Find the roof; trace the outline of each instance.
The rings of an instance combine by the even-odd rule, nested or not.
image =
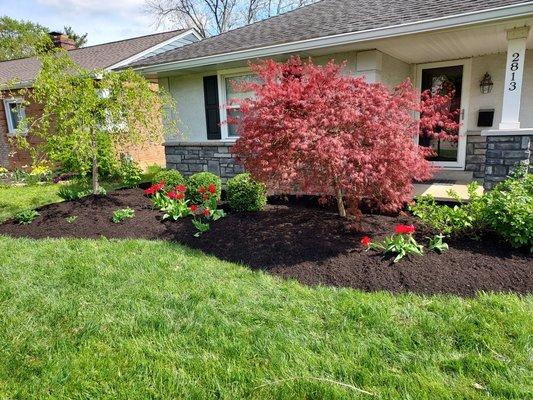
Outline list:
[[[99,69],[105,69],[166,41],[171,39],[187,31],[188,30],[174,30],[171,31],[127,39],[71,50],[67,52],[75,62],[84,69],[92,70]],[[36,76],[40,68],[40,63],[38,57],[30,57],[28,58],[18,59],[0,62],[0,82],[7,82],[14,80],[21,82],[25,82],[32,81]]]
[[[215,36],[183,47],[131,63],[129,66],[136,67],[150,66],[230,53],[251,49],[284,44],[317,38],[390,27],[430,20],[438,18],[455,16],[519,4],[533,4],[533,1],[520,0],[323,0],[316,3]]]

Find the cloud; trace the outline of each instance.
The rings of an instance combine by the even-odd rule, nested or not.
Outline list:
[[[76,31],[89,33],[88,38],[90,44],[94,44],[131,37],[152,33],[156,30],[153,18],[143,12],[144,0],[122,0],[118,1],[110,0],[34,0],[40,7],[45,9],[49,20],[54,20],[53,24],[47,23],[51,29],[60,29],[65,25],[70,25]]]
[[[101,0],[37,0],[38,3],[51,8],[55,8],[59,13],[76,15],[81,13],[87,15],[107,15],[110,13],[118,13],[122,15],[126,15],[133,12],[136,13],[140,13],[145,0],[123,0],[119,1]]]

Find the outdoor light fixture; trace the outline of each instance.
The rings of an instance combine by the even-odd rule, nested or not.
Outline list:
[[[483,77],[480,83],[480,87],[481,93],[486,94],[490,93],[492,91],[493,83],[492,79],[489,73],[487,71]]]

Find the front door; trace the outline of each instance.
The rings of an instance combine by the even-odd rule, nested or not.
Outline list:
[[[442,63],[436,63],[419,65],[417,69],[417,76],[420,91],[430,90],[431,94],[444,94],[453,91],[454,96],[450,105],[450,111],[458,111],[457,116],[458,121],[461,125],[457,142],[448,141],[436,139],[431,139],[425,136],[418,137],[419,145],[431,147],[435,153],[430,159],[434,164],[444,168],[455,169],[464,169],[466,142],[466,105],[468,97],[468,86],[467,81],[469,66],[468,62],[444,62]]]

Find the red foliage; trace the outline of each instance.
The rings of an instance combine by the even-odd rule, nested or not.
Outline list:
[[[255,97],[237,101],[242,112],[242,119],[227,121],[236,124],[240,135],[233,149],[236,158],[255,178],[267,184],[271,190],[334,195],[358,206],[364,198],[382,211],[397,211],[412,197],[412,181],[431,177],[431,166],[424,156],[424,151],[413,141],[418,132],[418,122],[414,115],[420,108],[420,96],[407,79],[391,92],[382,84],[369,84],[362,78],[341,73],[342,66],[331,62],[324,66],[316,66],[311,61],[304,63],[298,58],[292,58],[284,64],[270,60],[250,66],[260,79],[260,83],[245,82],[236,86],[239,90],[255,92]],[[338,211],[343,214],[344,206],[341,200]]]
[[[460,124],[458,123],[459,115],[459,109],[452,110],[451,106],[455,91],[451,90],[441,95],[437,94],[433,95],[427,90],[421,93],[420,128],[420,134],[427,136],[433,139],[438,139],[448,141],[457,141]]]

